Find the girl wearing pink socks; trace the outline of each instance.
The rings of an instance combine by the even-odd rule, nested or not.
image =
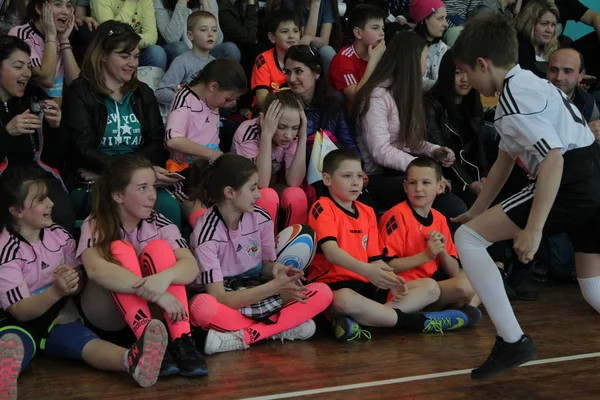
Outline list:
[[[197,221],[190,240],[194,254],[200,266],[200,274],[194,284],[207,291],[191,298],[190,308],[192,323],[208,331],[204,353],[211,354],[248,348],[252,344],[267,338],[296,340],[306,340],[315,333],[315,324],[311,319],[329,306],[333,296],[331,290],[323,283],[301,284],[305,272],[276,262],[274,230],[272,218],[266,211],[255,204],[261,196],[259,189],[259,174],[255,165],[250,159],[227,153],[213,162],[196,161],[191,170],[192,186],[196,189],[193,197],[210,206]]]
[[[54,358],[72,359],[82,361],[100,370],[129,372],[141,387],[148,387],[156,382],[167,343],[167,331],[160,321],[152,320],[140,330],[139,340],[128,350],[103,340],[81,323],[71,296],[80,292],[84,284],[76,261],[75,242],[69,233],[59,225],[54,224],[51,218],[53,203],[48,196],[47,177],[44,171],[38,168],[17,166],[8,169],[0,180],[0,390],[0,399],[17,400],[17,379],[21,372],[27,368],[36,355]]]
[[[155,303],[163,312],[170,336],[170,342],[163,361],[160,376],[176,374],[184,376],[208,374],[206,363],[197,350],[191,336],[185,285],[191,283],[198,274],[198,268],[194,258],[176,226],[162,215],[154,211],[156,196],[156,178],[150,162],[141,156],[129,155],[111,157],[103,174],[94,186],[92,212],[83,224],[77,254],[81,259],[89,280],[81,299],[81,310],[88,325],[100,336],[112,341],[124,341],[131,332],[138,338],[151,319],[149,303]]]
[[[307,135],[306,128],[307,124],[303,108],[293,94],[287,91],[269,93],[265,100],[264,108],[265,112],[260,114],[259,118],[243,122],[236,131],[233,138],[231,153],[241,155],[256,162],[258,170],[258,186],[262,197],[257,201],[257,205],[266,210],[274,222],[277,233],[277,219],[280,206],[285,212],[285,226],[307,223],[308,204],[306,194],[300,187],[306,175],[306,147]]]

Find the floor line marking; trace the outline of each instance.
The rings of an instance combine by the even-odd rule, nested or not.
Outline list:
[[[243,400],[273,400],[312,395],[325,393],[342,391],[394,384],[424,380],[460,375],[470,374],[471,369],[456,370],[444,372],[397,378],[384,380],[337,386],[285,393],[247,398]],[[596,358],[600,357],[600,352],[595,352],[576,355],[557,357],[532,361],[522,365],[522,367],[562,362],[592,358]]]

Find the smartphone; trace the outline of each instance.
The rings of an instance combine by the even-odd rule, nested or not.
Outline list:
[[[182,180],[186,179],[185,177],[178,173],[172,172],[164,175],[170,178]]]

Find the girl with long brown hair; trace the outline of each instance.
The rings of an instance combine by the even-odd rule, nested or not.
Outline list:
[[[421,92],[423,71],[426,66],[428,50],[425,39],[413,32],[400,32],[392,40],[370,79],[357,93],[353,113],[357,122],[358,142],[364,164],[364,171],[369,177],[368,189],[379,209],[386,210],[406,199],[402,188],[407,165],[418,155],[426,155],[440,161],[446,168],[453,164],[455,157],[451,149],[426,142],[426,122]],[[447,217],[453,217],[460,214],[466,207],[463,201],[453,195],[443,194],[437,197],[434,207]]]
[[[155,303],[163,312],[170,336],[170,342],[163,360],[160,377],[177,373],[183,376],[203,375],[208,373],[206,362],[197,351],[190,332],[188,305],[185,286],[193,281],[198,274],[198,267],[194,258],[177,227],[161,214],[154,211],[156,178],[151,163],[140,155],[114,156],[109,161],[103,174],[95,184],[92,196],[93,203],[92,212],[81,228],[81,235],[77,251],[89,279],[81,298],[81,313],[89,327],[100,337],[110,341],[122,343],[139,336],[151,318],[149,303]]]

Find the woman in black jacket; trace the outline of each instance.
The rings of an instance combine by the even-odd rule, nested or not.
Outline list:
[[[30,48],[25,42],[15,37],[0,35],[0,99],[2,103],[0,107],[0,174],[12,166],[35,165],[48,173],[48,195],[53,202],[52,220],[72,233],[75,220],[73,208],[58,170],[62,165],[67,136],[61,126],[62,113],[57,103],[48,99],[44,91],[28,85],[32,75],[31,71]]]
[[[495,129],[485,125],[484,115],[479,93],[469,85],[466,74],[455,66],[451,52],[447,52],[443,57],[440,65],[438,82],[425,96],[427,122],[428,142],[451,148],[456,153],[456,161],[452,166],[444,169],[444,175],[452,184],[452,192],[458,195],[468,204],[472,204],[482,188],[482,180],[487,174],[497,152]]]
[[[167,156],[163,143],[165,132],[157,101],[152,91],[146,84],[139,82],[136,76],[138,66],[139,46],[140,38],[128,24],[112,21],[107,21],[99,26],[96,34],[86,53],[82,66],[81,76],[70,85],[64,96],[65,125],[69,132],[70,155],[68,168],[75,182],[92,182],[98,178],[112,155],[137,154],[148,158],[154,165],[158,185],[165,186],[175,184],[176,180],[167,176],[168,172],[164,168]],[[181,216],[178,202],[171,194],[163,190],[158,190],[158,209],[177,225],[181,227]],[[79,189],[80,196],[73,195],[80,216],[88,211],[89,202]]]

